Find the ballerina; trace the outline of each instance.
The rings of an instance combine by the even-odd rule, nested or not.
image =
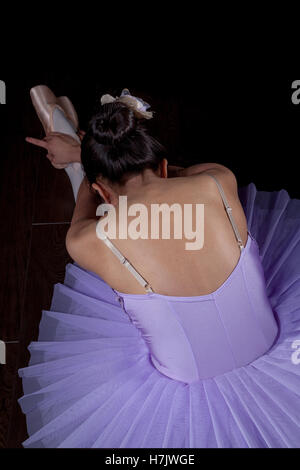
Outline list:
[[[216,163],[199,164],[189,168],[173,168],[170,179],[165,149],[145,130],[144,121],[129,104],[116,99],[108,99],[92,118],[81,142],[80,162],[84,172],[66,242],[67,249],[74,262],[67,265],[64,283],[55,284],[50,311],[43,310],[38,339],[29,345],[31,356],[28,367],[18,370],[23,382],[24,394],[18,401],[26,415],[29,438],[23,442],[23,447],[148,448],[259,448],[300,447],[300,373],[298,349],[300,334],[300,200],[291,200],[286,191],[272,192],[257,191],[254,183],[238,189],[237,179],[230,169]],[[112,242],[104,233],[102,239],[97,237],[96,228],[99,218],[95,214],[99,202],[94,192],[118,211],[119,196],[126,195],[128,204],[181,203],[202,202],[205,206],[205,238],[202,250],[191,252],[184,249],[185,239],[117,239]],[[65,163],[65,156],[57,149],[55,164]]]

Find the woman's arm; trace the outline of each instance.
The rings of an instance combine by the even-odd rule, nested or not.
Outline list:
[[[51,132],[46,136],[43,139],[39,139],[30,137],[25,137],[27,142],[47,150],[47,157],[51,162],[54,167],[57,165],[65,165],[76,162],[81,162],[81,145],[72,137],[66,134],[55,132]]]
[[[93,221],[95,221],[99,218],[96,214],[97,207],[103,202],[99,196],[97,192],[90,188],[86,175],[81,183],[79,189],[76,203],[73,214],[69,231],[72,235],[82,230],[85,226],[90,224]]]
[[[218,170],[226,172],[230,172],[232,170],[230,170],[226,167],[220,164],[216,163],[203,163],[201,164],[197,164],[186,168],[170,166],[167,167],[171,169],[171,177],[176,176],[178,177],[191,176],[203,173],[203,172],[211,170]]]
[[[97,192],[91,188],[85,175],[80,185],[77,196],[70,227],[67,233],[66,242],[66,246],[69,254],[72,248],[73,255],[73,245],[78,239],[78,235],[87,234],[89,227],[98,220],[96,213],[97,207],[103,202]],[[81,163],[81,146],[76,140],[69,136],[62,133],[52,132],[43,139],[38,139],[27,137],[26,141],[30,143],[46,149],[48,152],[47,156],[53,165],[59,165],[77,162]],[[85,134],[84,131],[79,131],[78,134],[81,140]]]
[[[62,133],[52,132],[47,135],[44,139],[39,139],[27,137],[25,141],[46,149],[48,152],[48,157],[52,163],[59,164],[65,164],[77,162],[81,163],[81,145],[71,137]],[[83,221],[87,220],[96,219],[96,209],[101,202],[100,198],[96,192],[90,188],[86,177],[84,177],[79,188],[75,207],[71,223],[71,227],[78,227]],[[80,138],[84,136],[84,131],[79,131]]]
[[[85,176],[81,184],[78,192],[76,204],[69,229],[66,236],[66,241],[65,241],[67,250],[71,257],[76,260],[78,259],[78,255],[82,250],[85,245],[84,241],[90,240],[91,229],[96,232],[96,223],[99,218],[96,214],[97,208],[102,202],[97,192],[91,189]]]

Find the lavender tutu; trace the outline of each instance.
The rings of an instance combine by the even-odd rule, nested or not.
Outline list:
[[[17,401],[26,415],[29,438],[23,442],[23,447],[78,448],[264,448],[300,447],[300,365],[297,360],[296,340],[300,340],[300,200],[290,198],[286,191],[270,192],[258,191],[253,183],[239,190],[248,223],[248,240],[236,267],[224,284],[212,294],[192,297],[165,296],[154,293],[137,295],[123,294],[112,289],[97,275],[81,268],[77,263],[67,265],[64,283],[55,284],[50,311],[43,310],[38,341],[29,345],[31,356],[28,367],[18,370],[23,382],[24,395]]]

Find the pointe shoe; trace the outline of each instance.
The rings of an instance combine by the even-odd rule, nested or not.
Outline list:
[[[72,123],[77,132],[79,128],[79,122],[77,113],[72,103],[68,97],[64,96],[57,98],[58,103],[64,111],[66,115],[67,119],[69,119]]]
[[[78,116],[74,107],[68,97],[56,97],[52,91],[46,85],[38,85],[30,89],[30,94],[32,102],[46,134],[56,131],[59,132],[55,127],[54,116],[55,112],[59,113],[58,117],[63,124],[65,132],[79,142],[81,141],[77,134],[78,128]],[[52,164],[55,168],[62,169],[67,167],[71,164]]]

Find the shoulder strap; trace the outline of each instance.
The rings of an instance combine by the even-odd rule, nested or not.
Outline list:
[[[214,179],[216,183],[220,193],[224,206],[232,226],[237,240],[241,250],[241,252],[244,248],[243,242],[242,240],[234,219],[232,213],[232,209],[229,205],[227,200],[223,189],[220,183],[215,176],[212,175],[208,173],[206,173],[206,174]]]
[[[141,285],[145,288],[147,292],[154,292],[150,285],[133,266],[122,254],[118,249],[102,231],[100,237],[99,232],[100,226],[97,226],[97,234],[98,238],[102,240],[106,245],[114,254],[119,260],[133,275]],[[237,240],[241,250],[241,252],[244,248],[243,242],[240,236],[240,234],[232,215],[232,209],[229,205],[222,187],[215,176],[207,174],[215,180],[218,188],[226,211],[234,231]]]
[[[141,285],[145,288],[147,292],[153,292],[153,290],[150,285],[140,274],[133,266],[122,254],[118,249],[103,232],[101,232],[101,236],[102,237],[98,236],[100,226],[97,226],[97,234],[98,238],[102,240],[114,254],[119,260],[133,275]]]

